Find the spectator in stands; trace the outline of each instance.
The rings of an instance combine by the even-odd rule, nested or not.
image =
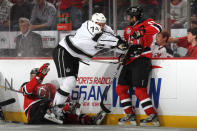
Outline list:
[[[159,1],[157,0],[138,0],[138,4],[141,5],[142,9],[143,7],[144,12],[144,16],[148,17],[146,18],[151,18],[155,20],[159,19],[160,15],[159,6]]]
[[[197,57],[197,47],[196,49],[197,45],[197,27],[193,27],[193,28],[188,29],[188,32],[187,37],[171,38],[173,37],[169,38],[168,42],[175,43],[177,43],[177,45],[182,47],[187,48],[188,51],[187,52],[185,56],[186,57]]]
[[[7,0],[0,0],[0,31],[2,31],[9,30],[9,26],[10,22],[9,17],[10,17],[9,13],[10,15],[10,8],[11,8],[13,4]]]
[[[50,3],[45,0],[36,0],[36,3],[32,11],[30,22],[31,24],[30,29],[33,30],[54,30],[56,29],[56,25],[57,11],[55,7]]]
[[[83,21],[82,20],[82,8],[84,0],[61,0],[60,6],[59,7],[61,14],[68,13],[71,18],[72,24],[72,29],[74,30],[78,29],[81,25]]]
[[[171,37],[168,39],[168,43],[173,43],[177,44],[177,46],[185,44],[186,45],[190,45],[192,44],[188,41],[188,37],[186,36],[182,36],[184,37]],[[192,14],[190,21],[191,19],[191,28],[196,28],[197,26],[197,10],[195,11],[193,11]],[[181,47],[183,47],[182,45]]]
[[[19,24],[18,22],[20,17],[24,17],[30,19],[32,9],[33,5],[32,6],[29,2],[28,4],[25,0],[16,0],[16,4],[13,5],[11,9],[10,19],[11,23],[11,30],[15,30],[13,31],[17,30],[18,32],[19,28]]]
[[[197,10],[197,0],[190,0],[191,10],[191,11],[193,14],[192,10],[193,11]]]
[[[58,0],[47,0],[48,2],[54,5],[57,10],[60,3],[60,1]]]
[[[191,20],[191,27],[194,27],[192,28],[197,27],[197,7],[196,10],[193,10],[192,13],[190,20]]]
[[[152,56],[155,57],[164,57],[162,58],[168,57],[172,57],[173,51],[168,48],[167,47],[167,42],[170,36],[169,32],[165,30],[163,30],[163,31],[158,34],[157,33],[156,40],[156,44],[155,42],[152,46],[151,44]]]
[[[16,55],[19,57],[32,57],[41,56],[42,50],[41,52],[42,46],[42,42],[41,35],[40,35],[29,30],[30,24],[29,19],[25,18],[20,18],[19,21],[19,25],[21,33],[21,34],[16,37]]]
[[[170,14],[171,24],[171,28],[183,28],[187,27],[187,1],[185,0],[171,0],[170,7]]]

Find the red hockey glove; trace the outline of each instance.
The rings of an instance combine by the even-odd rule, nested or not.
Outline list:
[[[40,81],[42,81],[49,71],[50,70],[49,65],[51,64],[48,63],[46,63],[42,65],[38,71],[38,73],[36,75],[36,79]]]

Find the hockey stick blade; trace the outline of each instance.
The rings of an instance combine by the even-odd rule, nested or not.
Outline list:
[[[117,67],[116,72],[115,72],[111,81],[109,85],[110,86],[107,86],[105,90],[101,99],[100,106],[104,112],[105,111],[106,113],[110,113],[111,111],[105,107],[104,102],[104,100],[108,93],[108,91],[110,88],[112,84],[114,79],[115,79],[118,72],[122,64],[123,63],[119,63],[119,65]]]
[[[101,99],[100,106],[104,112],[105,110],[106,113],[110,113],[111,111],[105,107],[104,103],[103,103],[105,98],[107,95],[108,91],[111,86],[111,85],[113,82],[114,78],[116,78],[116,76],[121,66],[122,64],[123,66],[123,62],[124,64],[126,60],[128,55],[129,55],[129,51],[131,47],[131,46],[130,44],[125,54],[124,55],[123,61],[121,62],[119,62],[118,67],[117,65],[116,72],[114,74],[112,79],[109,85],[110,86],[107,86],[103,94],[103,97]]]
[[[108,113],[112,112],[110,110],[106,108],[104,104],[104,100],[107,95],[108,91],[111,86],[110,84],[109,86],[107,86],[105,90],[102,98],[101,99],[100,106],[104,112]]]
[[[15,98],[13,98],[0,102],[0,107],[8,105],[16,102]]]

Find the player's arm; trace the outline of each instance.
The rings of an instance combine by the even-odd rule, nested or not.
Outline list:
[[[32,95],[33,89],[39,84],[35,77],[31,79],[28,83],[24,84],[21,88],[21,92],[25,95]]]
[[[44,78],[47,74],[49,70],[49,63],[45,63],[47,64],[42,65],[38,71],[39,72],[35,75],[37,76],[35,76],[26,84],[22,86],[21,91],[22,91],[24,95],[31,95],[35,87],[40,84],[43,80]]]
[[[170,37],[168,41],[170,43],[175,43],[179,46],[186,48],[189,48],[187,47],[191,44],[188,42],[187,36],[183,37]]]
[[[104,31],[102,31],[99,25],[95,24],[89,24],[88,28],[89,32],[93,35],[92,40],[97,43],[97,46],[94,48],[100,48],[98,49],[107,48],[112,48],[117,47],[122,50],[124,50],[126,45],[126,41],[125,43],[120,37],[115,36],[115,35],[111,29],[107,26]]]

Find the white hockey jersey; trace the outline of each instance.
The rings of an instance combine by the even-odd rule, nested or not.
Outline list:
[[[115,35],[113,31],[110,26],[105,25],[104,30],[105,31],[102,31],[99,25],[91,21],[87,21],[82,24],[82,26],[75,32],[77,33],[73,36],[66,36],[66,38],[62,39],[59,44],[60,45],[66,49],[72,56],[79,58],[82,60],[89,60],[97,53],[101,50],[105,48],[109,48],[113,47],[117,45],[119,39],[115,37]]]
[[[174,57],[172,55],[168,53],[165,47],[160,45],[154,44],[152,46],[151,44],[152,55],[153,59],[155,57],[165,58],[170,57]]]

